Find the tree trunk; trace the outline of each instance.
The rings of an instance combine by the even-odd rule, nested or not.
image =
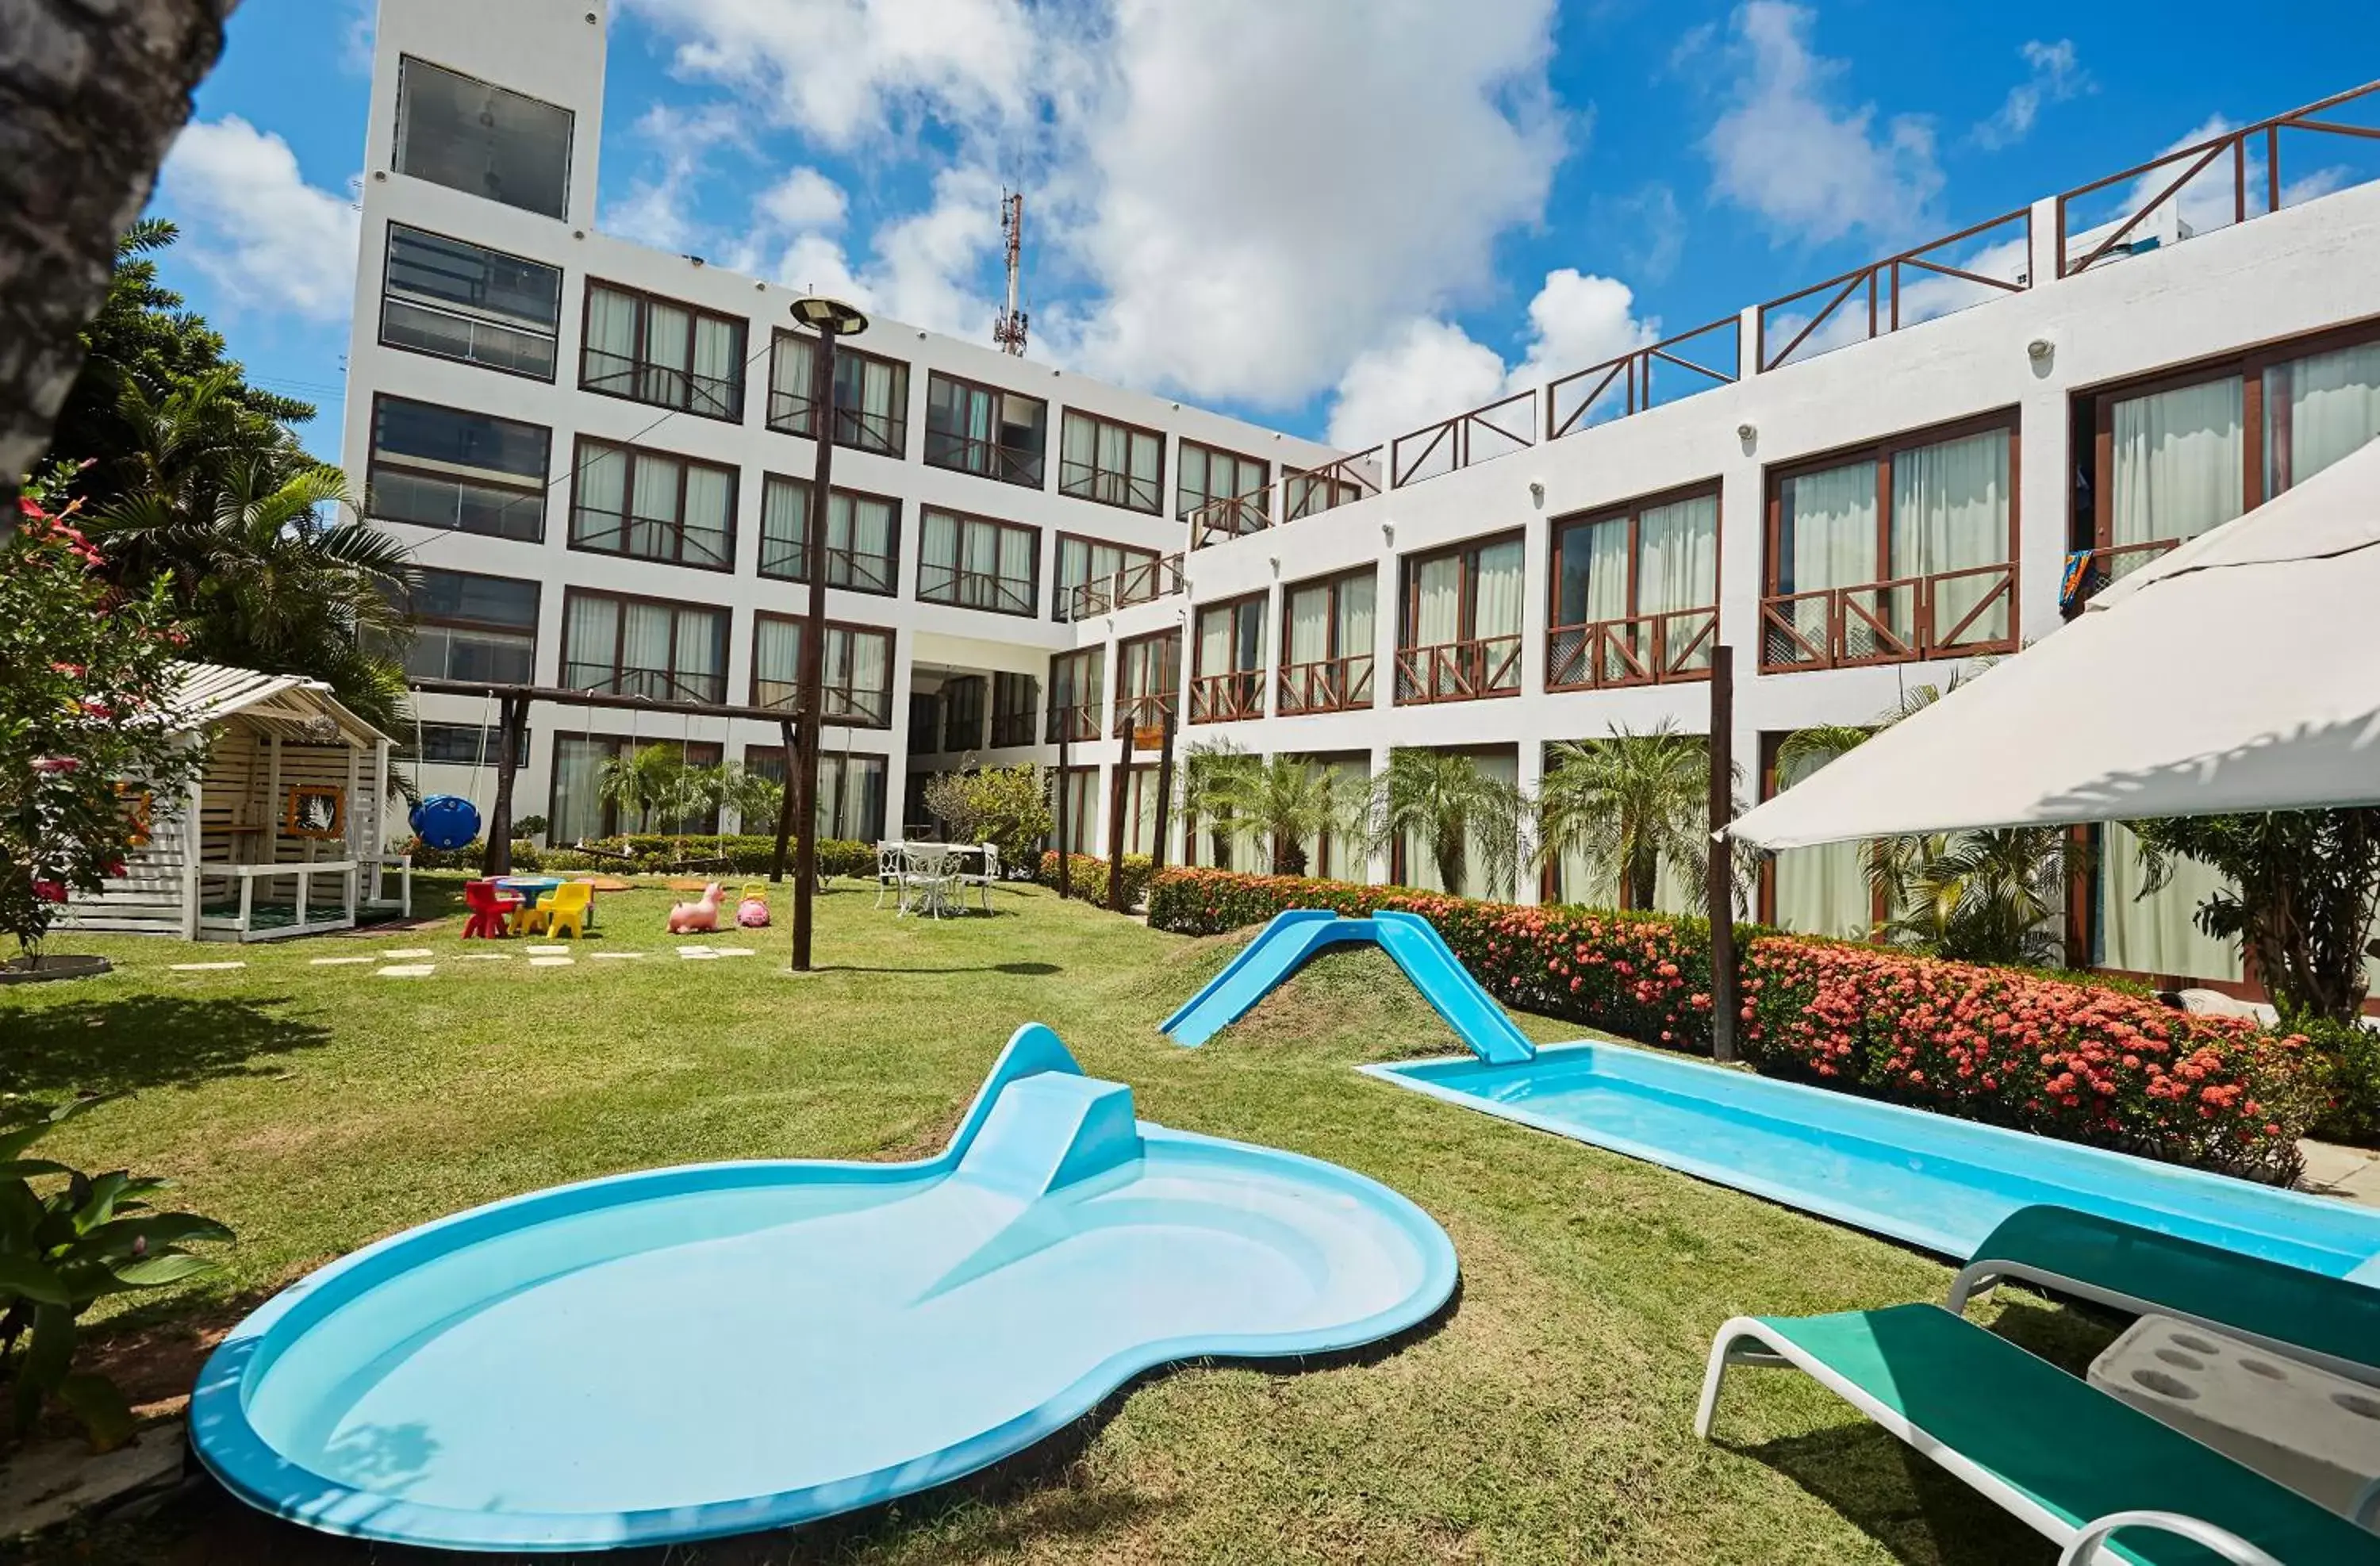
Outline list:
[[[0,0],[0,514],[13,526],[21,476],[42,454],[85,354],[79,334],[103,301],[111,273],[115,240],[145,206],[166,147],[191,113],[191,91],[222,51],[224,22],[237,0]]]
[[[1657,855],[1637,847],[1630,852],[1627,861],[1627,907],[1633,911],[1650,911],[1658,899],[1658,865]]]

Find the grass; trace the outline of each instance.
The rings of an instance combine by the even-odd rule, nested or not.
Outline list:
[[[1452,1235],[1465,1277],[1455,1310],[1390,1354],[1307,1374],[1197,1367],[1143,1381],[1068,1435],[973,1482],[805,1531],[675,1549],[668,1566],[997,1561],[2025,1562],[2054,1552],[1799,1377],[1752,1371],[1733,1378],[1717,1445],[1695,1441],[1690,1421],[1709,1338],[1729,1315],[1848,1309],[1940,1295],[1949,1272],[1936,1260],[1779,1207],[1367,1080],[1356,1062],[1452,1051],[1454,1039],[1377,952],[1333,953],[1203,1050],[1173,1049],[1154,1024],[1227,959],[1235,942],[1173,938],[1028,888],[1002,894],[993,920],[901,921],[847,884],[820,901],[819,975],[789,976],[785,926],[735,937],[757,955],[705,964],[670,955],[658,889],[605,897],[598,948],[648,950],[641,962],[462,963],[456,913],[425,928],[246,948],[65,936],[53,950],[103,952],[120,970],[102,979],[0,990],[0,1085],[18,1092],[128,1091],[55,1136],[55,1157],[175,1176],[181,1202],[237,1230],[220,1275],[95,1324],[108,1363],[152,1407],[169,1408],[213,1336],[273,1289],[371,1239],[473,1204],[564,1181],[673,1162],[746,1157],[912,1158],[939,1147],[1009,1032],[1028,1019],[1051,1024],[1092,1074],[1130,1083],[1145,1118],[1325,1157],[1383,1180],[1427,1208]],[[250,1512],[200,1480],[154,1515],[30,1553],[79,1560],[384,1562],[452,1559],[322,1538]],[[2000,1329],[2073,1366],[2106,1341],[2105,1325],[2002,1290]],[[411,981],[310,959],[430,946],[438,972]],[[237,959],[241,971],[174,974],[169,962]],[[1574,1026],[1521,1016],[1534,1038],[1576,1037]]]

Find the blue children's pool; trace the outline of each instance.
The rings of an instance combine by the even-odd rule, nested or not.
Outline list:
[[[1142,1369],[1191,1357],[1308,1356],[1376,1341],[1427,1318],[1451,1295],[1457,1261],[1442,1229],[1394,1191],[1330,1163],[1135,1122],[1128,1088],[1086,1078],[1053,1034],[1036,1024],[1014,1038],[944,1154],[920,1163],[747,1162],[669,1169],[544,1191],[445,1219],[368,1247],[289,1287],[243,1322],[207,1363],[190,1407],[194,1443],[207,1467],[250,1504],[330,1532],[445,1548],[550,1551],[652,1544],[785,1525],[917,1491],[983,1467],[1062,1428]]]
[[[1366,1073],[1432,1096],[1757,1195],[1964,1260],[2010,1212],[2035,1203],[2072,1208],[2326,1274],[2380,1282],[2380,1211],[2119,1154],[1621,1046],[1584,1043],[1540,1048],[1533,1061],[1500,1066],[1468,1058],[1365,1065]]]

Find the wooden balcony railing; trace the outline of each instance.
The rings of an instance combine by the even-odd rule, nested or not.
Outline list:
[[[2380,81],[2374,81],[2274,117],[2223,133],[2063,193],[2057,200],[2057,253],[2060,277],[2073,276],[2102,261],[2156,247],[2160,237],[2138,233],[2161,207],[2182,200],[2188,188],[2208,175],[2219,179],[2228,162],[2230,201],[2224,203],[2219,191],[2196,205],[2201,221],[2228,208],[2229,225],[2281,210],[2289,191],[2282,174],[2283,131],[2380,140],[2380,127],[2342,123],[2313,117],[2351,103],[2366,114],[2380,104]],[[2074,235],[2073,203],[2134,179],[2155,194],[2128,199],[2109,225]]]
[[[1280,514],[1285,521],[1293,521],[1380,493],[1378,472],[1379,447],[1375,446],[1311,470],[1288,469],[1281,476],[1281,504]]]
[[[1098,739],[1100,731],[1101,701],[1094,700],[1067,704],[1053,704],[1049,710],[1045,743],[1057,744],[1062,738],[1069,743],[1084,743]]]
[[[1071,589],[1065,608],[1067,619],[1077,621],[1185,591],[1182,575],[1182,556],[1178,552],[1126,565],[1109,575],[1078,584]]]
[[[857,591],[890,595],[896,590],[897,562],[892,554],[829,545],[826,550],[828,585]],[[807,544],[801,540],[762,538],[759,574],[771,578],[800,582],[807,581]]]
[[[1587,689],[1706,679],[1709,673],[1718,618],[1714,606],[1555,627],[1548,632],[1547,686],[1552,690]]]
[[[1264,673],[1260,670],[1236,670],[1195,677],[1190,684],[1190,722],[1198,723],[1261,719],[1264,715]]]
[[[923,460],[927,465],[984,477],[1028,488],[1040,489],[1044,481],[1045,456],[1042,449],[1012,446],[992,441],[928,428],[924,436]]]
[[[834,444],[896,457],[902,455],[905,446],[905,413],[875,413],[839,405],[832,411]],[[805,437],[814,437],[815,399],[806,395],[772,390],[769,398],[767,425],[771,431]]]
[[[1400,705],[1477,699],[1518,693],[1521,683],[1522,637],[1516,634],[1438,645],[1399,648],[1397,654],[1395,701]]]
[[[1035,584],[1028,578],[1005,577],[946,564],[920,562],[916,597],[921,601],[986,610],[1027,616],[1035,613]]]
[[[2070,552],[2066,559],[2060,591],[2060,609],[2069,616],[2079,613],[2092,597],[2119,579],[2179,546],[2180,540],[2166,539]]]
[[[1376,656],[1364,652],[1335,659],[1284,664],[1280,673],[1277,701],[1279,715],[1300,715],[1367,709],[1374,704],[1373,681]]]
[[[1741,317],[1731,315],[1551,382],[1546,389],[1546,439],[1552,442],[1604,419],[1633,415],[1664,401],[1658,394],[1654,374],[1658,364],[1689,372],[1684,389],[1666,398],[1672,401],[1716,385],[1736,382],[1741,374]],[[1663,377],[1664,384],[1678,378],[1672,374]]]
[[[1193,509],[1186,516],[1189,531],[1189,548],[1195,550],[1219,540],[1259,532],[1270,525],[1269,487],[1246,495],[1212,499]]]
[[[1761,606],[1761,669],[1763,673],[1848,667],[2014,651],[2017,619],[2016,564],[2009,563],[1947,573],[1766,598]]]
[[[1140,727],[1159,727],[1173,717],[1177,710],[1175,697],[1170,691],[1147,693],[1118,698],[1110,737],[1120,738]]]
[[[826,723],[884,728],[890,726],[891,690],[874,689],[829,682],[822,686],[822,705]],[[758,679],[754,682],[755,706],[793,713],[800,711],[798,681]]]
[[[2031,208],[1998,216],[1762,305],[1759,310],[1756,361],[1763,373],[1789,362],[1808,344],[1804,358],[1962,309],[2000,293],[2021,293],[2030,286]],[[1928,258],[1949,247],[1973,241],[1962,265]],[[1824,294],[1827,301],[1805,318],[1796,308]],[[1771,341],[1790,331],[1782,347],[1772,351]],[[1973,269],[1982,265],[1996,266],[2005,276]],[[1903,272],[1922,274],[1912,280]]]
[[[990,745],[993,747],[1005,747],[1029,745],[1033,743],[1036,717],[1035,711],[1028,710],[995,712],[991,719]]]
[[[661,702],[725,703],[725,674],[702,674],[572,661],[565,661],[563,666],[563,684],[568,689],[638,698]]]
[[[1390,443],[1390,487],[1396,488],[1456,471],[1478,462],[1526,449],[1534,443],[1536,432],[1536,393],[1532,388],[1397,438]]]

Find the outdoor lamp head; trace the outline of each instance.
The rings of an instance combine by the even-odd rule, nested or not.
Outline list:
[[[791,311],[797,320],[825,334],[839,335],[856,335],[865,331],[868,323],[867,317],[856,309],[837,299],[821,296],[807,296],[793,302]]]

